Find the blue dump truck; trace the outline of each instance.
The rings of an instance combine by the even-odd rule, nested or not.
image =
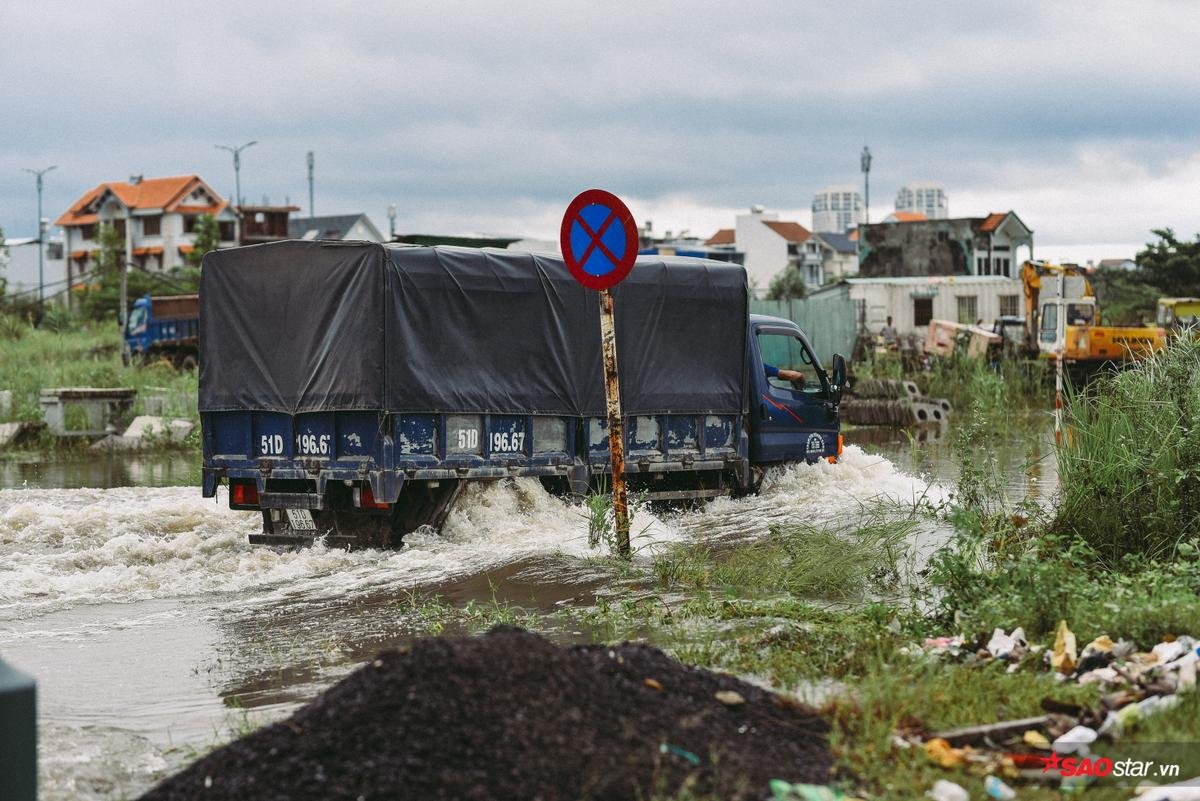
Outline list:
[[[553,493],[603,492],[611,479],[597,297],[574,281],[560,257],[503,250],[288,241],[211,252],[204,258],[200,296],[201,345],[199,405],[203,430],[203,495],[210,498],[226,482],[230,508],[262,512],[263,527],[252,543],[306,544],[321,536],[331,545],[393,547],[418,526],[440,526],[466,482],[535,476]],[[630,276],[613,290],[623,412],[626,416],[626,476],[630,489],[651,501],[684,502],[757,491],[767,466],[794,461],[835,460],[841,450],[838,410],[846,363],[836,355],[830,372],[822,367],[804,333],[790,320],[749,315],[746,275],[741,266],[689,258],[640,256]]]
[[[178,370],[194,370],[198,367],[199,345],[199,295],[151,296],[147,294],[133,302],[127,318],[123,341],[122,357],[125,364],[167,360]]]

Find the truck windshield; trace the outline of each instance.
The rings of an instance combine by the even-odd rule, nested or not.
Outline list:
[[[145,306],[136,306],[131,310],[127,325],[127,332],[132,335],[140,333],[145,330],[147,314]]]
[[[762,332],[757,335],[758,344],[768,382],[772,388],[785,391],[802,391],[809,394],[821,393],[824,388],[816,359],[801,339],[790,334]],[[778,376],[777,371],[794,371],[801,376],[797,379],[789,379]],[[771,367],[776,372],[773,376]]]

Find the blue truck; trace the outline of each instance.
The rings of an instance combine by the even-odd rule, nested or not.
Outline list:
[[[194,370],[198,368],[199,348],[199,298],[198,294],[165,296],[152,296],[148,294],[135,300],[130,308],[123,337],[122,359],[125,364],[138,363],[142,364],[165,359],[179,370]]]
[[[559,257],[502,250],[292,241],[218,251],[206,255],[201,280],[200,408],[203,431],[203,495],[211,498],[227,484],[230,508],[262,512],[263,529],[251,543],[303,545],[317,539],[351,547],[397,547],[405,534],[423,526],[439,527],[467,482],[535,476],[550,492],[579,495],[603,490],[611,480],[596,294],[577,285]],[[631,491],[653,502],[679,503],[756,492],[768,466],[838,457],[841,451],[838,410],[846,362],[836,355],[829,371],[820,364],[805,333],[789,320],[749,314],[745,271],[740,265],[678,257],[640,257],[628,279],[614,289],[622,401],[626,422],[626,479]]]

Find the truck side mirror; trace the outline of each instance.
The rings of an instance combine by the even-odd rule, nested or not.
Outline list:
[[[847,367],[845,359],[841,354],[835,354],[832,358],[832,384],[831,389],[834,402],[840,402],[841,396],[845,386],[847,371]]]

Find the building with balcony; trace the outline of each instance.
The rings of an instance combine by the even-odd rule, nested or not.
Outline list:
[[[67,267],[67,280],[73,286],[78,277],[92,270],[99,246],[95,238],[100,224],[111,224],[125,243],[125,261],[147,271],[164,271],[185,265],[185,255],[194,247],[197,220],[203,215],[212,215],[219,224],[221,246],[236,245],[236,218],[228,203],[198,175],[157,178],[131,177],[127,182],[104,182],[81,196],[55,223],[62,228]]]

